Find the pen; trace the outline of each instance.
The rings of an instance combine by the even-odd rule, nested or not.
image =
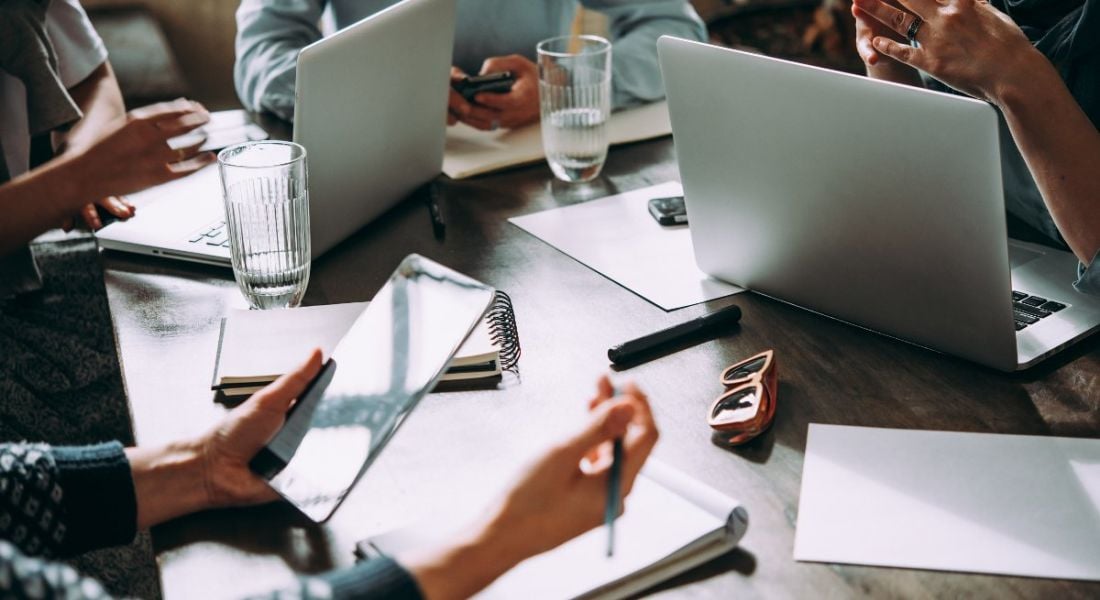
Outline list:
[[[699,333],[738,322],[741,316],[741,310],[736,304],[727,307],[680,324],[623,343],[608,350],[608,357],[611,362],[617,364],[623,364],[632,362],[639,357],[655,350],[673,345]]]
[[[617,515],[620,502],[621,476],[621,468],[623,449],[623,441],[620,437],[615,439],[613,443],[612,462],[609,468],[605,509],[605,525],[608,531],[607,552],[608,558],[614,555],[614,525]],[[613,397],[617,395],[613,390]]]
[[[437,183],[429,183],[428,208],[432,223],[433,235],[438,240],[442,240],[445,235],[445,224],[439,206],[439,201],[440,194]]]

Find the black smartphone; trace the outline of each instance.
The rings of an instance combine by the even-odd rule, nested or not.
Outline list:
[[[687,218],[686,209],[683,196],[675,196],[650,199],[648,205],[650,213],[658,223],[664,226],[687,224]]]
[[[510,91],[515,81],[515,76],[510,70],[463,78],[453,83],[452,87],[469,102],[474,102],[474,97],[480,93],[506,93]]]

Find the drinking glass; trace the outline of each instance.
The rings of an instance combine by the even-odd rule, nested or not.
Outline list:
[[[296,143],[278,141],[258,141],[239,144],[222,150],[218,156],[234,276],[251,309],[287,308],[299,306],[308,285],[311,253],[306,149]]]
[[[567,182],[586,182],[595,179],[602,169],[608,150],[607,122],[610,115],[611,95],[611,45],[607,40],[597,36],[584,35],[558,37],[545,40],[536,45],[540,85],[540,106],[543,146],[551,169],[558,178]]]

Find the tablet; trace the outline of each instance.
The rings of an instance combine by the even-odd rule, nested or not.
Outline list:
[[[278,493],[313,521],[326,522],[419,401],[435,386],[455,353],[488,309],[495,293],[492,288],[414,253],[404,260],[338,344],[321,371],[292,408],[282,429],[250,462],[251,470],[265,478]]]

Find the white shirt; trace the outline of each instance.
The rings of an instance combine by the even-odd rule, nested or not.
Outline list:
[[[52,0],[47,11],[46,31],[58,58],[58,69],[61,80],[66,88],[72,88],[86,78],[107,59],[107,51],[78,0]],[[30,137],[28,127],[26,91],[21,81],[0,69],[0,144],[9,174],[12,178],[29,170],[29,149]]]

